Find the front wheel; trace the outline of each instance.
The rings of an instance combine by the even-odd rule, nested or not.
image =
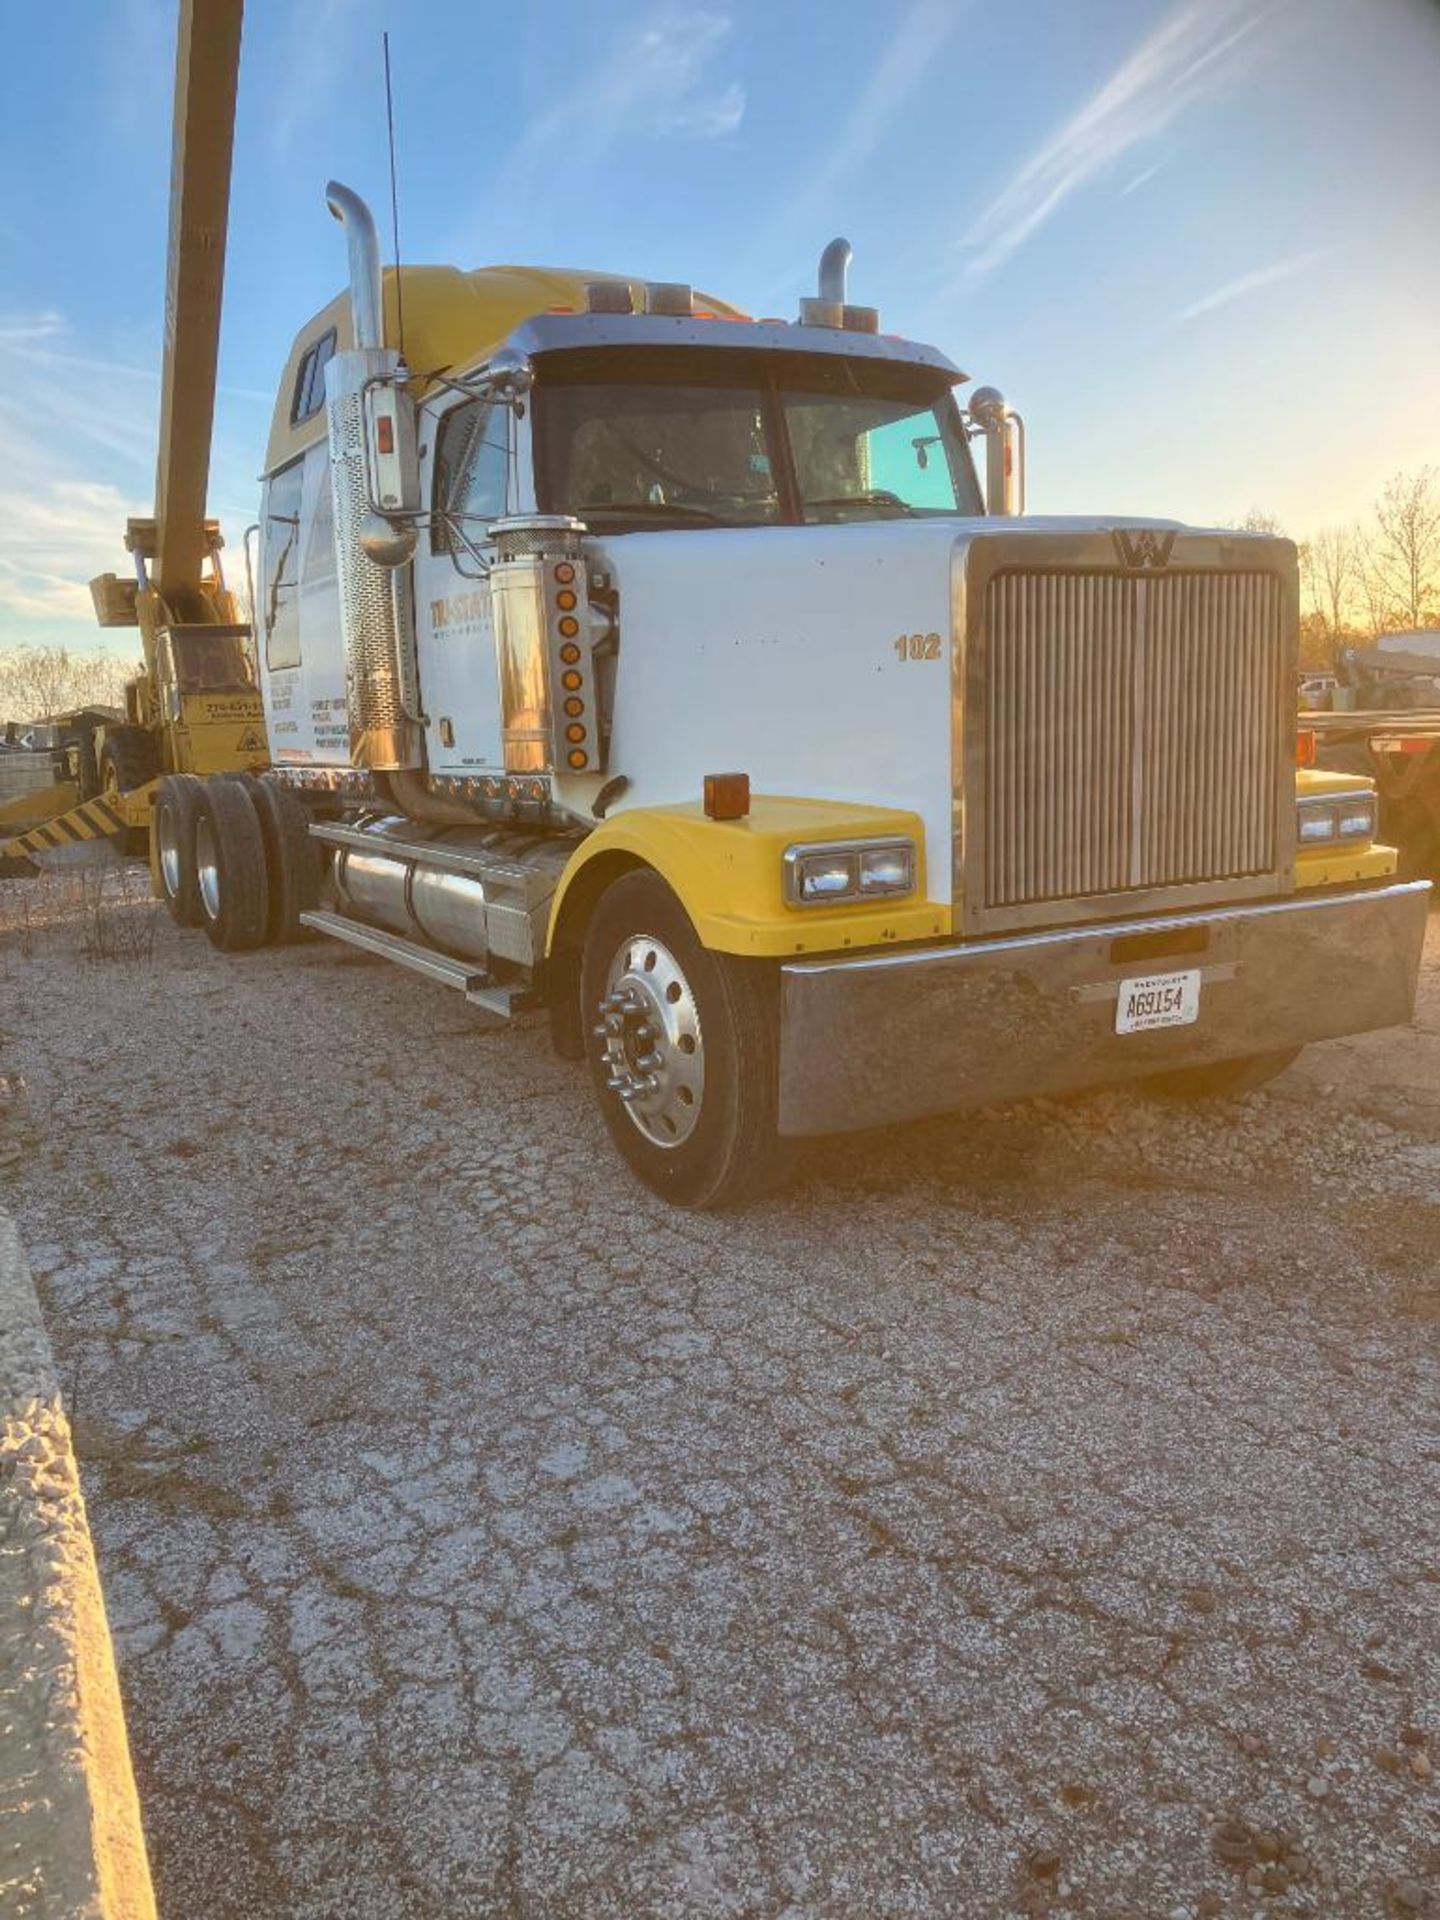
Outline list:
[[[153,735],[142,726],[124,725],[107,729],[101,750],[98,765],[101,792],[108,796],[117,797],[147,785],[160,772],[157,746]]]
[[[1176,1100],[1237,1097],[1260,1089],[1283,1073],[1299,1055],[1301,1049],[1294,1048],[1212,1064],[1180,1068],[1147,1077],[1139,1083],[1142,1091],[1156,1098]]]
[[[583,956],[581,989],[588,1062],[607,1128],[624,1160],[655,1193],[681,1207],[712,1208],[753,1197],[784,1174],[784,1153],[777,1131],[778,1049],[776,977],[763,962],[741,960],[704,949],[677,897],[656,874],[641,870],[624,876],[602,897],[588,929]]]

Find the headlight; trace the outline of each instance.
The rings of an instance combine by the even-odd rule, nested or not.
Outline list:
[[[1297,839],[1302,847],[1341,842],[1372,841],[1375,836],[1377,820],[1375,795],[1367,790],[1297,801]]]
[[[820,846],[792,846],[784,855],[785,897],[791,904],[803,906],[904,895],[913,892],[916,882],[916,848],[912,840],[858,841]]]

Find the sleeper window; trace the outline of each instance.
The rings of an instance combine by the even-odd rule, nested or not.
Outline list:
[[[337,339],[336,331],[332,328],[307,350],[297,372],[291,415],[292,424],[299,424],[317,413],[325,401],[324,371],[335,351]]]

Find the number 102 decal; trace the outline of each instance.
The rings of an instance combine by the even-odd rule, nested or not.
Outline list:
[[[938,632],[901,634],[891,643],[898,659],[902,661],[937,660],[941,657],[941,637]]]

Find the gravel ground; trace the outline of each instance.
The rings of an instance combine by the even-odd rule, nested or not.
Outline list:
[[[1419,1028],[1316,1048],[1264,1097],[1183,1112],[1110,1094],[811,1147],[789,1192],[738,1217],[673,1215],[619,1172],[578,1071],[436,987],[329,945],[227,959],[160,920],[152,959],[83,960],[75,906],[0,884],[0,1072],[25,1076],[0,1194],[20,1219],[66,1383],[114,1628],[165,1920],[408,1920],[408,1916],[963,1916],[1383,1916],[1439,1913],[1440,1413],[1440,922],[1432,923]]]

